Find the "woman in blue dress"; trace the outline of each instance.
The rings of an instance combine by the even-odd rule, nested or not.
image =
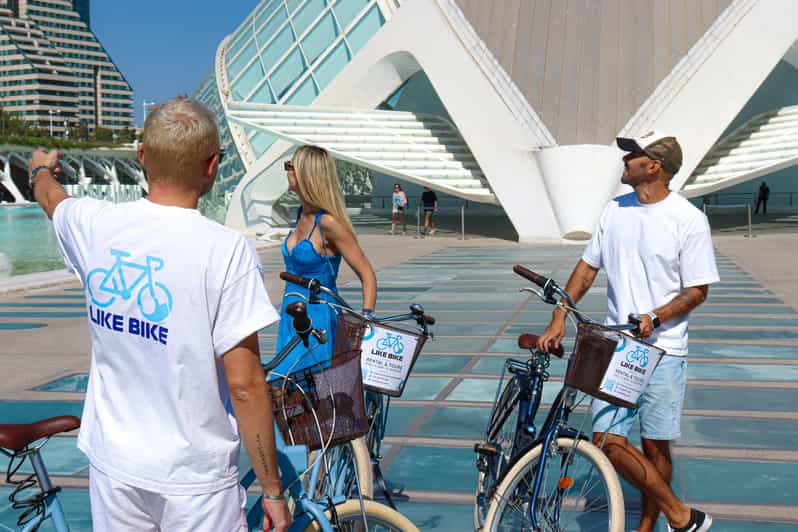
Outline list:
[[[297,149],[292,159],[285,162],[289,188],[299,196],[301,203],[295,228],[282,242],[282,252],[287,272],[304,277],[318,279],[324,286],[337,292],[336,282],[342,257],[361,280],[363,295],[363,314],[372,314],[375,306],[377,287],[376,276],[372,267],[358,243],[353,226],[346,212],[334,161],[324,148],[306,145]],[[272,378],[298,371],[331,358],[337,319],[337,311],[325,304],[308,304],[308,312],[315,328],[324,329],[328,332],[328,343],[319,347],[315,338],[310,338],[309,348],[301,344],[272,372]],[[292,283],[286,283],[277,342],[277,352],[295,336],[292,321],[285,311],[287,305],[302,298],[288,294],[293,292],[308,297],[308,290]]]

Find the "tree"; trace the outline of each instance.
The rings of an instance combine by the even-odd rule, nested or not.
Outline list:
[[[94,132],[94,139],[98,141],[110,142],[114,140],[114,132],[110,129],[101,127],[97,127]]]

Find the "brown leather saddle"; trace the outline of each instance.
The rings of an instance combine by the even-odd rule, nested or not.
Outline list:
[[[14,451],[19,451],[38,439],[73,430],[80,426],[80,419],[74,416],[58,416],[27,424],[0,424],[0,447]]]

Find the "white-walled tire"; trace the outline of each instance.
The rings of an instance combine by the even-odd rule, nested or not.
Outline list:
[[[618,476],[607,457],[594,445],[586,441],[567,438],[558,438],[553,449],[554,455],[547,457],[541,490],[536,503],[538,525],[543,532],[554,531],[560,532],[581,531],[624,532],[624,507],[623,496]],[[538,445],[521,457],[506,474],[494,493],[481,530],[488,532],[511,531],[533,531],[529,514],[530,491],[543,445]]]
[[[360,501],[355,499],[346,501],[335,506],[335,510],[338,517],[341,532],[355,531],[360,532],[419,532],[418,528],[404,516],[387,506],[368,500],[362,500],[368,526],[367,530],[363,525],[363,518]],[[306,528],[304,532],[317,532],[321,529],[315,520]],[[324,514],[330,519],[331,513],[328,509]]]
[[[371,461],[364,436],[351,441],[328,449],[326,456],[327,461],[331,468],[331,474],[325,477],[321,475],[317,482],[317,486],[312,490],[307,486],[309,492],[315,497],[322,495],[341,495],[348,498],[352,497],[356,498],[358,494],[358,485],[363,498],[373,499],[374,480]],[[309,456],[309,463],[313,463],[317,456],[317,450]],[[358,482],[354,482],[353,476],[356,471]]]

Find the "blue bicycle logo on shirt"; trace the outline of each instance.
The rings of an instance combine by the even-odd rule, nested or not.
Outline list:
[[[641,368],[646,368],[648,364],[648,355],[649,349],[644,348],[640,346],[636,346],[633,350],[629,351],[626,356],[626,361],[632,363],[637,362]]]
[[[402,337],[401,335],[394,335],[389,332],[386,332],[386,337],[378,339],[376,345],[377,349],[385,351],[390,349],[397,355],[402,353],[404,349],[404,345],[401,341]]]
[[[164,264],[163,259],[148,255],[144,265],[125,260],[124,257],[129,257],[131,253],[116,249],[111,249],[110,254],[116,258],[110,269],[96,268],[88,273],[86,281],[87,289],[92,302],[99,307],[105,308],[113,304],[117,296],[125,300],[129,300],[137,286],[145,281],[138,292],[136,301],[143,316],[154,322],[159,322],[165,319],[171,311],[173,306],[172,295],[164,284],[154,281],[152,273],[163,268]]]

